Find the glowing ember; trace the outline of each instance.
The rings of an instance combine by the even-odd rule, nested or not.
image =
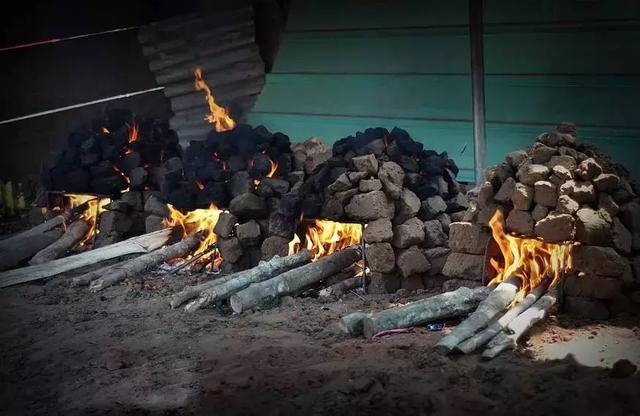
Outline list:
[[[355,244],[360,244],[362,237],[362,226],[359,224],[337,222],[325,220],[315,220],[313,224],[307,227],[305,237],[304,247],[313,253],[313,261],[317,260],[322,257],[330,255],[337,251]],[[293,239],[289,244],[289,253],[292,254],[298,251],[301,245],[300,239],[296,234]]]
[[[211,90],[202,77],[202,71],[200,67],[198,67],[194,70],[195,80],[195,86],[196,90],[205,92],[207,104],[209,105],[210,114],[206,115],[205,120],[214,125],[214,127],[217,132],[221,132],[233,129],[236,123],[229,115],[227,110],[216,103],[212,94]]]
[[[163,222],[166,226],[173,227],[179,226],[184,230],[183,239],[198,233],[202,233],[202,239],[199,247],[191,254],[195,255],[203,252],[217,241],[217,236],[212,232],[217,222],[220,214],[223,211],[213,204],[207,209],[198,209],[184,213],[181,212],[168,203],[170,214],[169,218],[165,219]]]
[[[489,223],[493,237],[499,247],[502,254],[503,260],[499,261],[494,258],[490,259],[490,263],[497,274],[489,284],[497,284],[512,276],[519,278],[522,283],[519,291],[513,303],[518,303],[529,293],[546,279],[551,278],[550,289],[556,285],[564,272],[571,269],[571,253],[574,243],[560,244],[546,243],[538,239],[518,237],[506,234],[504,230],[504,221],[502,212],[498,209]]]
[[[112,201],[108,198],[101,198],[94,195],[80,194],[65,194],[65,197],[68,198],[69,204],[69,208],[74,208],[86,203],[87,206],[83,213],[80,215],[80,219],[86,222],[89,227],[87,233],[79,245],[83,245],[93,239],[94,235],[98,233],[97,227],[97,220],[99,215],[106,210],[105,207]]]

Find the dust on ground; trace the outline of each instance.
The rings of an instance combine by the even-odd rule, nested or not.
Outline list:
[[[311,298],[286,298],[282,304],[269,310],[234,316],[223,310],[206,309],[191,314],[168,308],[168,295],[185,284],[185,277],[175,277],[167,281],[151,275],[93,294],[85,288],[69,288],[67,278],[57,278],[45,284],[7,288],[0,291],[0,413],[9,415],[166,414],[276,415],[311,414],[354,415],[468,415],[472,414],[631,415],[640,412],[640,376],[615,377],[621,375],[603,367],[589,367],[553,348],[576,339],[589,339],[612,327],[624,328],[635,343],[640,339],[639,322],[631,320],[605,325],[580,325],[552,318],[533,332],[524,351],[505,353],[491,362],[481,361],[477,355],[448,358],[435,353],[431,348],[446,332],[415,331],[371,340],[346,336],[336,327],[340,316],[356,310],[380,310],[390,303],[411,301],[417,297],[367,296],[364,300],[350,294],[340,301],[329,302]]]

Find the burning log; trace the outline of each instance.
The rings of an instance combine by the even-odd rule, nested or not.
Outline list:
[[[179,242],[155,251],[127,261],[114,265],[106,271],[104,276],[91,282],[90,289],[92,292],[96,292],[126,279],[161,263],[176,257],[185,256],[197,248],[200,244],[201,233],[196,233]]]
[[[511,308],[506,312],[497,320],[492,323],[488,327],[474,335],[455,347],[455,350],[467,354],[474,351],[491,340],[503,331],[512,321],[536,302],[544,293],[548,286],[545,284],[541,284],[524,298],[522,302]]]
[[[291,270],[271,279],[259,283],[255,283],[235,294],[230,299],[231,308],[237,313],[254,308],[267,302],[289,294],[294,294],[330,276],[335,274],[359,260],[361,256],[360,248],[352,246],[325,257],[313,263]]]
[[[375,334],[388,329],[404,328],[462,315],[468,313],[480,304],[487,301],[487,296],[491,296],[487,287],[480,287],[473,289],[462,287],[454,291],[444,293],[419,301],[410,303],[401,307],[385,310],[363,318],[363,331],[366,338],[372,338]]]
[[[247,271],[238,273],[235,277],[224,282],[207,288],[200,293],[199,298],[189,303],[184,309],[188,312],[193,312],[203,307],[209,306],[217,301],[225,299],[254,283],[265,281],[281,274],[287,271],[301,266],[311,261],[313,254],[307,250],[302,250],[301,252],[285,257],[276,256],[267,262],[262,262],[257,266]]]
[[[0,288],[14,285],[22,283],[51,277],[103,261],[130,254],[143,253],[155,250],[163,246],[167,242],[171,235],[172,229],[165,229],[131,238],[121,242],[79,254],[54,260],[44,264],[36,265],[0,273]]]
[[[24,261],[30,258],[36,253],[53,243],[61,237],[64,232],[60,229],[53,229],[42,233],[37,236],[32,236],[17,238],[12,238],[11,244],[4,244],[0,251],[0,270],[6,270],[18,265]]]
[[[506,350],[515,348],[520,337],[529,330],[532,326],[545,317],[548,311],[556,302],[558,297],[558,293],[555,287],[539,299],[530,307],[523,312],[517,317],[511,321],[504,332],[499,333],[488,345],[481,357],[487,359],[493,359],[502,352]]]
[[[459,344],[475,334],[480,329],[484,328],[493,319],[499,314],[514,300],[519,289],[519,279],[513,277],[509,277],[498,285],[468,318],[459,325],[448,335],[440,340],[434,349],[442,353],[449,353]]]
[[[78,220],[71,224],[60,238],[48,246],[38,252],[29,262],[30,265],[42,264],[63,256],[69,249],[71,249],[81,242],[86,235],[90,228],[90,227],[84,220]]]

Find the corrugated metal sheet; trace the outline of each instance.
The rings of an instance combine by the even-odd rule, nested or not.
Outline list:
[[[174,114],[170,121],[171,127],[175,129],[183,143],[196,139],[203,139],[212,127],[202,120],[208,111],[202,92],[195,91],[193,70],[198,66],[202,67],[204,79],[212,89],[216,101],[238,113],[240,120],[252,108],[265,82],[264,66],[255,39],[254,17],[252,6],[209,15],[189,14],[150,24],[140,29],[138,38],[145,56],[158,84],[165,87],[164,94],[170,100],[171,108]]]

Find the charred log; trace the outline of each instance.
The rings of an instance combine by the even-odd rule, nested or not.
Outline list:
[[[57,240],[37,253],[29,262],[30,265],[42,264],[63,256],[69,250],[76,246],[86,235],[90,227],[84,220],[78,220],[68,226],[64,234]]]
[[[150,253],[141,256],[115,265],[106,271],[104,276],[91,282],[90,289],[93,293],[115,284],[168,260],[186,255],[197,248],[200,243],[200,234],[197,233],[179,242]]]
[[[193,312],[201,308],[211,305],[220,300],[225,299],[254,283],[262,282],[287,271],[301,266],[312,260],[312,253],[306,249],[300,252],[283,258],[276,256],[267,262],[262,262],[257,266],[247,271],[239,273],[236,277],[225,282],[215,285],[204,290],[199,294],[199,298],[186,305],[185,310],[189,312]]]
[[[260,306],[286,295],[298,293],[302,290],[311,286],[349,266],[361,258],[360,247],[349,247],[321,259],[316,262],[291,270],[271,279],[259,283],[255,283],[235,294],[230,299],[231,308],[237,313]]]

